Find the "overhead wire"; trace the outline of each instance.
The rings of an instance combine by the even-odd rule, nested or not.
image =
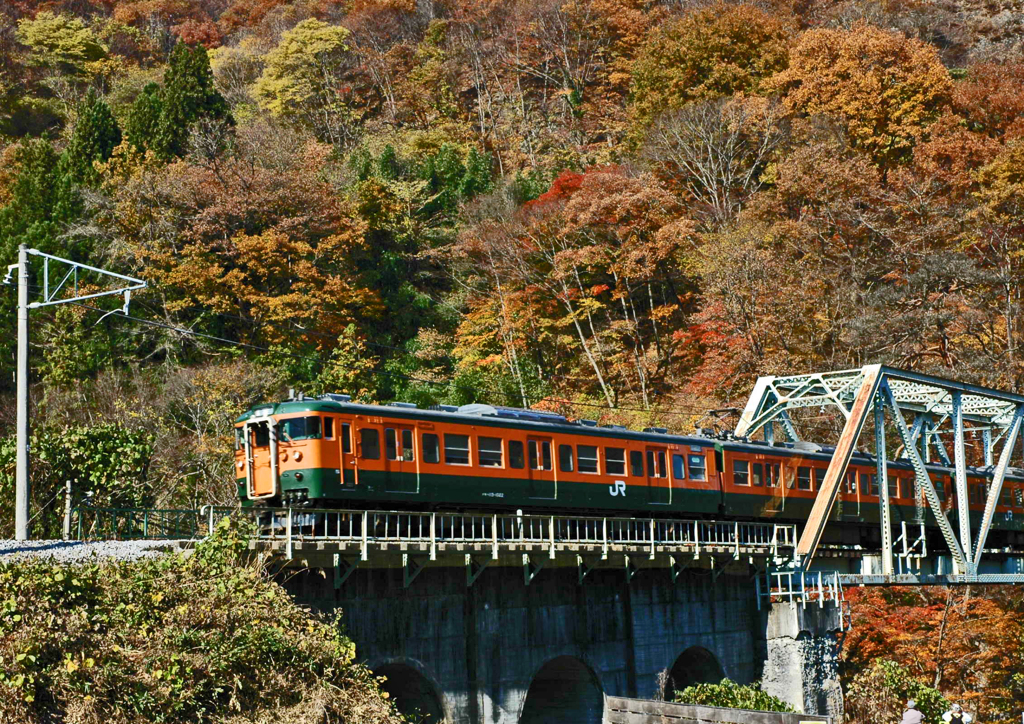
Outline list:
[[[132,316],[117,310],[106,310],[79,302],[69,301],[65,303],[109,316],[117,317],[149,326],[175,332],[183,336],[203,339],[223,344],[320,363],[324,361],[319,358],[209,334],[155,320]],[[559,398],[553,399],[547,397],[537,402],[548,402],[552,404],[605,410],[609,412],[629,412],[686,417],[704,413],[706,410],[694,406],[676,405],[674,410],[662,410],[620,406],[610,407],[605,404],[576,401]],[[387,369],[375,369],[372,373],[430,385],[446,386],[455,380],[431,380]],[[510,401],[510,395],[496,390],[491,393],[502,398],[506,404],[514,406],[517,401]],[[239,316],[220,313],[214,313],[215,315],[257,323]],[[371,344],[402,352],[409,352],[400,348],[367,342]],[[332,336],[321,332],[309,331],[318,336],[332,339]],[[30,288],[38,291],[41,287],[30,283]]]

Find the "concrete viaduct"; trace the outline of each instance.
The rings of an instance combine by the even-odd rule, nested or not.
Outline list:
[[[472,523],[460,515],[338,512],[310,527],[297,514],[291,526],[279,519],[278,534],[255,541],[252,547],[282,565],[281,579],[300,602],[325,611],[339,610],[361,660],[387,679],[386,686],[404,712],[428,714],[426,721],[474,724],[604,723],[607,697],[659,698],[693,683],[716,682],[726,676],[742,684],[762,680],[765,688],[807,714],[840,714],[842,704],[837,668],[842,621],[838,585],[807,584],[800,595],[784,602],[766,595],[765,568],[794,544],[795,532],[785,525],[630,520],[628,531],[613,520],[518,516],[485,516]]]

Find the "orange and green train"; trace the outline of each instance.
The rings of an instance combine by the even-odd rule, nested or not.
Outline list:
[[[811,443],[770,443],[669,434],[659,427],[638,431],[568,419],[552,413],[478,405],[424,409],[403,402],[384,406],[352,403],[346,395],[326,395],[255,406],[237,420],[235,457],[238,494],[245,505],[388,509],[516,510],[647,517],[678,516],[804,522],[830,462],[832,448]],[[852,458],[834,513],[833,537],[838,543],[868,543],[878,534],[879,508],[875,458],[859,453]],[[995,517],[993,545],[1024,545],[1024,474],[1013,470],[1007,477]],[[906,461],[889,461],[888,473],[893,522],[919,523],[926,510],[916,501],[913,470]],[[951,468],[931,464],[928,470],[950,518],[957,515]],[[971,468],[968,477],[971,509],[980,519],[991,470]]]

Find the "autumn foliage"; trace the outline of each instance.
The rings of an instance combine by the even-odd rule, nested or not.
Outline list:
[[[132,298],[132,321],[106,315],[106,302],[60,311],[34,309],[33,400],[46,440],[68,433],[109,443],[111,429],[147,441],[143,501],[172,507],[230,500],[230,418],[250,403],[294,390],[349,392],[364,400],[457,404],[480,402],[556,409],[578,419],[689,431],[708,408],[741,405],[756,376],[884,363],[1019,391],[1024,385],[1022,279],[1024,251],[1024,75],[1018,16],[993,4],[897,1],[652,2],[645,0],[49,0],[0,3],[0,255],[10,264],[19,244],[142,277],[150,286]],[[974,621],[1006,623],[1004,602],[979,596],[948,609],[973,664],[914,660],[942,600],[877,602],[878,610],[911,605],[923,628],[886,631],[911,643],[886,653],[866,631],[848,652],[864,687],[912,680],[953,697],[1021,704],[1024,694],[999,675],[994,645]],[[14,296],[0,295],[2,395],[12,396]],[[43,505],[62,481],[42,474],[33,490]]]

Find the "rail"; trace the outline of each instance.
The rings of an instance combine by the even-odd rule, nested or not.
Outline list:
[[[580,516],[513,514],[488,514],[343,510],[317,510],[280,508],[247,510],[256,520],[258,540],[286,542],[290,554],[292,544],[306,542],[344,542],[361,544],[364,553],[369,544],[414,543],[428,546],[432,557],[439,544],[471,544],[490,545],[495,556],[499,547],[528,544],[547,547],[553,556],[556,548],[573,547],[600,548],[606,555],[612,547],[648,548],[652,554],[659,549],[685,549],[697,553],[704,549],[729,550],[737,557],[745,553],[778,556],[782,550],[795,547],[796,526],[766,523],[640,518],[609,518]]]

